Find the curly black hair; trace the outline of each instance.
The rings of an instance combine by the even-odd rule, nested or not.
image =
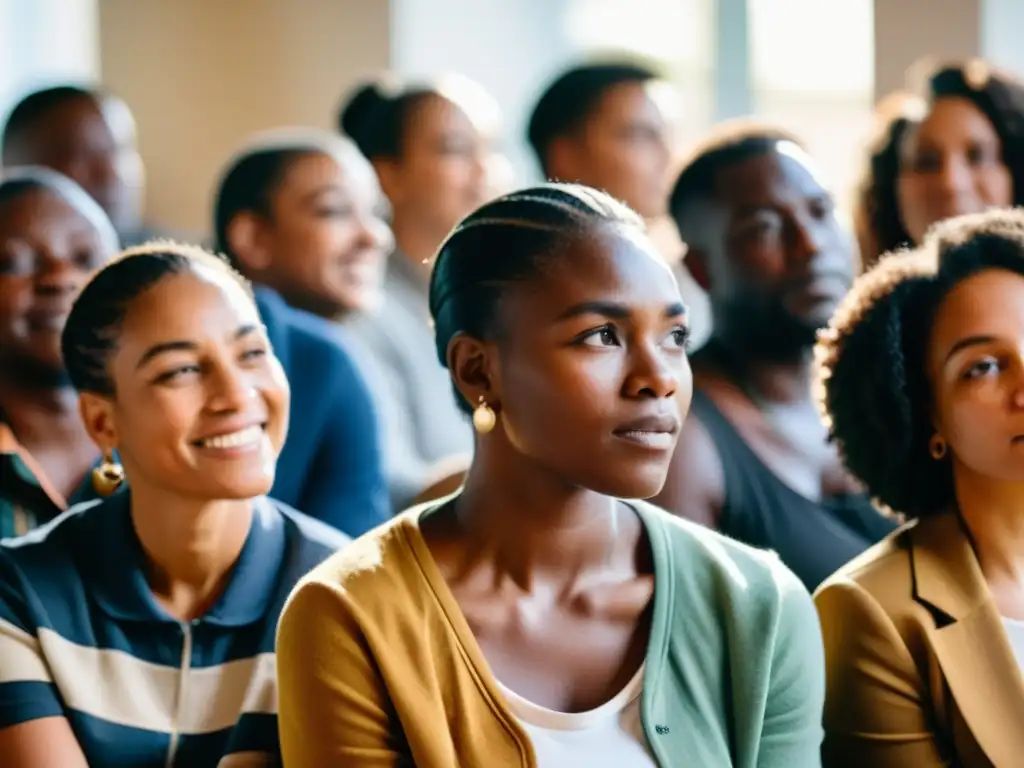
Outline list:
[[[899,171],[899,151],[903,138],[923,107],[923,102],[914,95],[904,92],[893,93],[876,108],[876,124],[874,133],[867,145],[866,160],[856,187],[853,209],[853,222],[861,260],[861,267],[865,271],[874,266],[882,255],[897,248],[911,245],[910,238],[901,222],[896,191],[896,181]]]
[[[872,496],[885,507],[911,518],[941,513],[955,503],[952,467],[948,459],[934,460],[928,446],[935,432],[931,416],[931,390],[926,371],[926,357],[933,320],[945,296],[960,282],[987,269],[1004,269],[1024,276],[1024,209],[993,211],[951,219],[936,226],[917,250],[892,252],[859,278],[819,338],[815,351],[816,395],[822,415],[848,469],[864,483]]]
[[[1003,161],[1011,175],[1015,205],[1024,205],[1024,84],[1010,74],[996,70],[980,60],[971,60],[960,63],[933,68],[919,81],[911,74],[910,93],[917,95],[927,104],[946,98],[957,97],[969,100],[988,118],[1000,139]],[[870,266],[879,255],[895,249],[915,245],[902,222],[896,195],[896,187],[899,170],[899,146],[910,127],[919,117],[910,113],[891,116],[891,121],[868,147],[867,159],[859,187],[859,204],[865,213],[864,230],[859,239],[873,244],[872,252],[861,254],[866,267]]]

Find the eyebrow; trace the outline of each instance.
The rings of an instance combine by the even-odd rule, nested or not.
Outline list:
[[[948,363],[953,356],[964,349],[974,346],[993,343],[996,339],[993,335],[976,335],[974,336],[964,337],[953,344],[946,356],[944,363]]]
[[[178,351],[196,351],[199,347],[198,343],[188,340],[171,340],[153,345],[142,354],[136,366],[137,371],[156,357],[169,352]],[[248,324],[237,328],[232,340],[238,340],[260,330],[260,326],[253,324]]]
[[[320,186],[306,193],[301,199],[305,202],[313,202],[318,198],[332,192],[344,195],[345,191],[338,185],[329,183]]]
[[[604,301],[589,301],[572,306],[559,315],[558,320],[562,321],[589,314],[594,314],[617,319],[625,319],[631,315],[630,309],[625,305],[620,303]],[[681,302],[669,303],[664,312],[664,317],[686,316],[687,312],[686,306]]]

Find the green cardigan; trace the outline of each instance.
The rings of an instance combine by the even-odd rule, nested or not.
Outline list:
[[[531,743],[507,706],[471,632],[419,532],[419,518],[435,506],[413,509],[361,538],[315,569],[294,591],[281,618],[278,637],[279,725],[286,768],[312,768],[332,764],[365,767],[415,765],[419,768],[455,768],[459,766],[536,766]],[[818,619],[810,595],[774,554],[753,549],[643,503],[631,501],[651,538],[655,576],[654,605],[640,714],[650,748],[662,768],[808,768],[820,765],[824,687],[824,660]]]

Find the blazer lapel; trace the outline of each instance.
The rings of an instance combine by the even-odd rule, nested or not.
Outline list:
[[[920,522],[910,534],[916,599],[946,615],[952,621],[931,634],[932,646],[956,704],[976,740],[995,766],[1015,765],[1024,753],[1024,679],[968,538],[957,515],[950,514]]]

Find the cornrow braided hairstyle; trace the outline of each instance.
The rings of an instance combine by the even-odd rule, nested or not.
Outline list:
[[[183,244],[167,240],[156,240],[124,250],[92,277],[74,303],[61,336],[61,348],[66,370],[76,390],[110,396],[116,394],[109,370],[109,359],[116,349],[126,313],[134,302],[145,300],[145,292],[167,277],[202,268],[218,272],[239,284],[251,298],[252,292],[250,284],[222,258],[198,246]]]
[[[821,332],[815,351],[815,396],[823,417],[848,469],[856,475],[880,504],[907,517],[920,517],[942,512],[955,502],[952,470],[949,460],[935,461],[929,453],[929,441],[935,431],[931,415],[932,395],[926,367],[931,328],[944,297],[960,282],[986,269],[1005,269],[1024,276],[1024,210],[996,211],[951,219],[932,229],[919,249],[891,253],[858,279],[835,313],[827,329]]]
[[[429,287],[429,304],[435,330],[435,342],[438,359],[447,367],[447,349],[455,334],[465,333],[480,339],[492,339],[498,334],[497,311],[503,293],[510,284],[529,280],[540,273],[549,259],[557,258],[561,245],[598,227],[619,226],[645,228],[636,212],[606,194],[582,185],[549,183],[507,194],[483,205],[458,224],[441,245],[434,260]],[[469,414],[472,408],[456,394],[460,408]]]

